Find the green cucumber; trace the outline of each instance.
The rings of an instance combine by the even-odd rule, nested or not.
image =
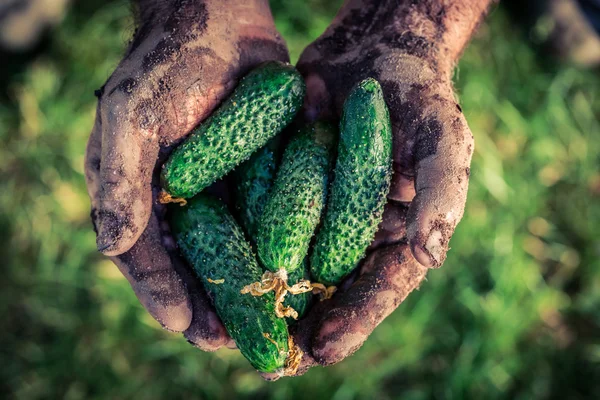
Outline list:
[[[258,149],[290,123],[302,104],[306,89],[303,79],[293,66],[278,62],[269,62],[258,67],[243,78],[231,96],[205,121],[196,128],[185,142],[174,150],[163,167],[161,178],[163,188],[171,197],[188,198],[199,192],[230,171],[237,165],[246,160]]]
[[[258,232],[258,227],[259,219],[262,214],[270,192],[274,182],[280,152],[279,149],[279,135],[269,141],[265,146],[253,154],[250,159],[241,164],[235,171],[236,191],[236,206],[241,224],[245,229],[252,242],[254,242]]]
[[[340,138],[334,178],[331,186],[328,207],[322,226],[317,236],[311,260],[311,274],[316,281],[326,285],[336,285],[355,268],[364,255],[381,221],[392,172],[392,134],[389,114],[380,85],[376,80],[369,78],[359,83],[350,93],[344,105],[340,126]]]
[[[263,267],[272,272],[277,272],[283,269],[289,274],[300,268],[309,248],[310,241],[320,220],[326,197],[333,145],[335,138],[331,128],[324,125],[307,125],[301,129],[290,142],[284,153],[271,193],[261,217],[256,241],[258,257]]]
[[[258,265],[250,245],[246,240],[242,231],[224,205],[214,198],[201,194],[188,201],[187,207],[174,206],[170,220],[180,251],[202,281],[207,292],[212,299],[217,312],[229,334],[233,339],[241,352],[257,370],[264,372],[277,372],[283,369],[288,350],[288,331],[285,321],[275,315],[273,292],[260,297],[240,295],[240,291],[244,286],[261,279],[262,271]]]
[[[281,149],[279,135],[269,141],[267,145],[252,155],[250,159],[239,166],[234,173],[237,191],[236,206],[241,224],[245,229],[254,246],[258,231],[259,221],[269,197],[270,192],[274,182]],[[294,295],[290,294],[286,295],[283,305],[294,309],[298,314],[298,318],[302,317],[309,307],[312,299],[312,292],[306,292]],[[289,286],[296,284],[301,280],[309,280],[308,258],[305,258],[303,267],[293,270],[288,279]],[[290,317],[286,318],[288,324],[295,323],[295,319]]]

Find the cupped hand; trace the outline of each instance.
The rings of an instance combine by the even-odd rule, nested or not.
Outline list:
[[[344,359],[359,348],[377,325],[395,309],[423,280],[428,269],[440,267],[445,259],[450,238],[463,213],[467,192],[470,162],[473,151],[473,137],[454,95],[450,77],[450,62],[441,58],[442,54],[436,51],[436,44],[419,35],[423,29],[434,29],[436,25],[420,14],[415,5],[393,9],[379,6],[379,2],[349,1],[325,33],[305,50],[297,66],[306,79],[308,95],[305,107],[307,116],[312,119],[339,119],[345,99],[354,85],[368,77],[373,77],[381,83],[393,126],[393,178],[382,222],[365,259],[356,273],[346,281],[332,299],[318,303],[298,325],[295,336],[297,342],[305,354],[299,373],[316,364],[329,365]],[[412,22],[404,23],[412,11]],[[414,20],[423,17],[421,24]]]
[[[140,301],[153,317],[167,329],[173,331],[184,331],[187,339],[204,350],[214,350],[230,340],[204,293],[175,253],[175,246],[164,218],[166,208],[157,202],[159,169],[169,152],[229,94],[241,77],[258,64],[271,60],[288,61],[288,53],[283,41],[277,32],[266,0],[234,1],[210,0],[201,2],[180,0],[163,1],[143,0],[139,4],[139,28],[123,59],[106,83],[97,93],[98,101],[96,120],[88,143],[85,163],[87,184],[92,206],[91,216],[97,233],[97,248],[113,260],[130,283]]]

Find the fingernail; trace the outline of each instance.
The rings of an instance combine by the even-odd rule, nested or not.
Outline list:
[[[422,265],[428,268],[433,268],[434,266],[433,260],[431,256],[429,254],[423,247],[419,245],[416,245],[412,247],[412,252],[416,260]]]
[[[443,263],[445,256],[447,248],[446,243],[443,236],[441,231],[437,230],[433,230],[430,234],[427,241],[426,245],[426,249],[430,255],[434,260],[435,267],[439,267]]]
[[[104,254],[110,256],[118,254],[113,254],[114,249],[121,235],[122,228],[120,227],[119,220],[114,214],[100,211],[96,223],[98,232],[96,241],[97,249]]]
[[[100,252],[104,252],[106,251],[115,245],[115,241],[111,238],[107,238],[100,235],[98,235],[96,242],[98,251]]]
[[[183,332],[190,327],[192,316],[192,311],[187,298],[185,298],[180,304],[176,304],[160,307],[156,307],[152,313],[154,317],[163,327],[165,329],[169,331],[178,333]]]
[[[433,230],[428,237],[424,247],[420,245],[416,245],[412,246],[413,254],[419,263],[428,268],[437,268],[441,266],[445,258],[447,247],[441,231],[437,230]]]
[[[269,381],[275,381],[281,378],[281,374],[277,373],[278,372],[270,373],[264,372],[260,372],[260,375],[264,380]]]

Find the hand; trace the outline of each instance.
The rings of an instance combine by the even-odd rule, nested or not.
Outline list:
[[[202,2],[180,0],[164,1],[139,1],[139,28],[124,58],[102,89],[97,92],[99,99],[95,124],[88,143],[85,166],[87,183],[92,206],[91,216],[97,233],[97,248],[113,260],[128,280],[140,301],[153,317],[170,331],[184,331],[188,340],[205,350],[214,350],[230,340],[205,295],[174,251],[175,247],[164,218],[166,208],[155,201],[158,190],[158,172],[168,153],[229,94],[242,76],[259,63],[270,60],[288,61],[288,53],[283,41],[277,32],[266,0],[209,0]]]
[[[340,361],[358,349],[377,325],[397,307],[423,280],[428,269],[440,267],[445,259],[450,238],[463,213],[467,192],[470,162],[473,151],[473,137],[454,95],[450,78],[452,66],[461,50],[446,45],[445,24],[460,12],[463,18],[476,12],[475,8],[465,14],[464,4],[457,9],[434,0],[413,4],[386,4],[376,1],[348,1],[325,33],[304,51],[297,66],[307,81],[308,95],[305,107],[309,119],[339,119],[344,101],[354,85],[368,77],[374,77],[381,83],[390,112],[393,129],[393,179],[382,222],[365,260],[354,275],[347,279],[332,299],[318,303],[298,325],[294,338],[305,354],[299,375],[315,364],[328,365]],[[453,21],[455,30],[466,30],[463,46],[478,20],[472,18],[462,22]]]

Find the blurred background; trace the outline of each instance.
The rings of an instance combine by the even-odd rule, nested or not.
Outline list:
[[[94,90],[100,87],[116,66],[134,28],[127,1],[77,1],[47,17],[53,27],[26,51],[3,50],[0,56],[0,316],[0,392],[5,399],[127,399],[197,398],[350,399],[497,399],[600,399],[600,76],[597,70],[581,69],[550,56],[543,43],[556,25],[547,18],[524,27],[516,17],[525,15],[522,8],[496,7],[469,47],[455,73],[457,95],[477,141],[466,213],[451,243],[452,249],[443,269],[431,271],[426,282],[379,327],[355,355],[333,367],[313,369],[301,377],[264,382],[237,351],[224,349],[208,355],[193,348],[179,335],[166,332],[144,311],[114,265],[96,252],[83,173],[84,150],[95,112]],[[296,61],[302,48],[322,32],[342,2],[322,0],[272,0],[274,15]]]

